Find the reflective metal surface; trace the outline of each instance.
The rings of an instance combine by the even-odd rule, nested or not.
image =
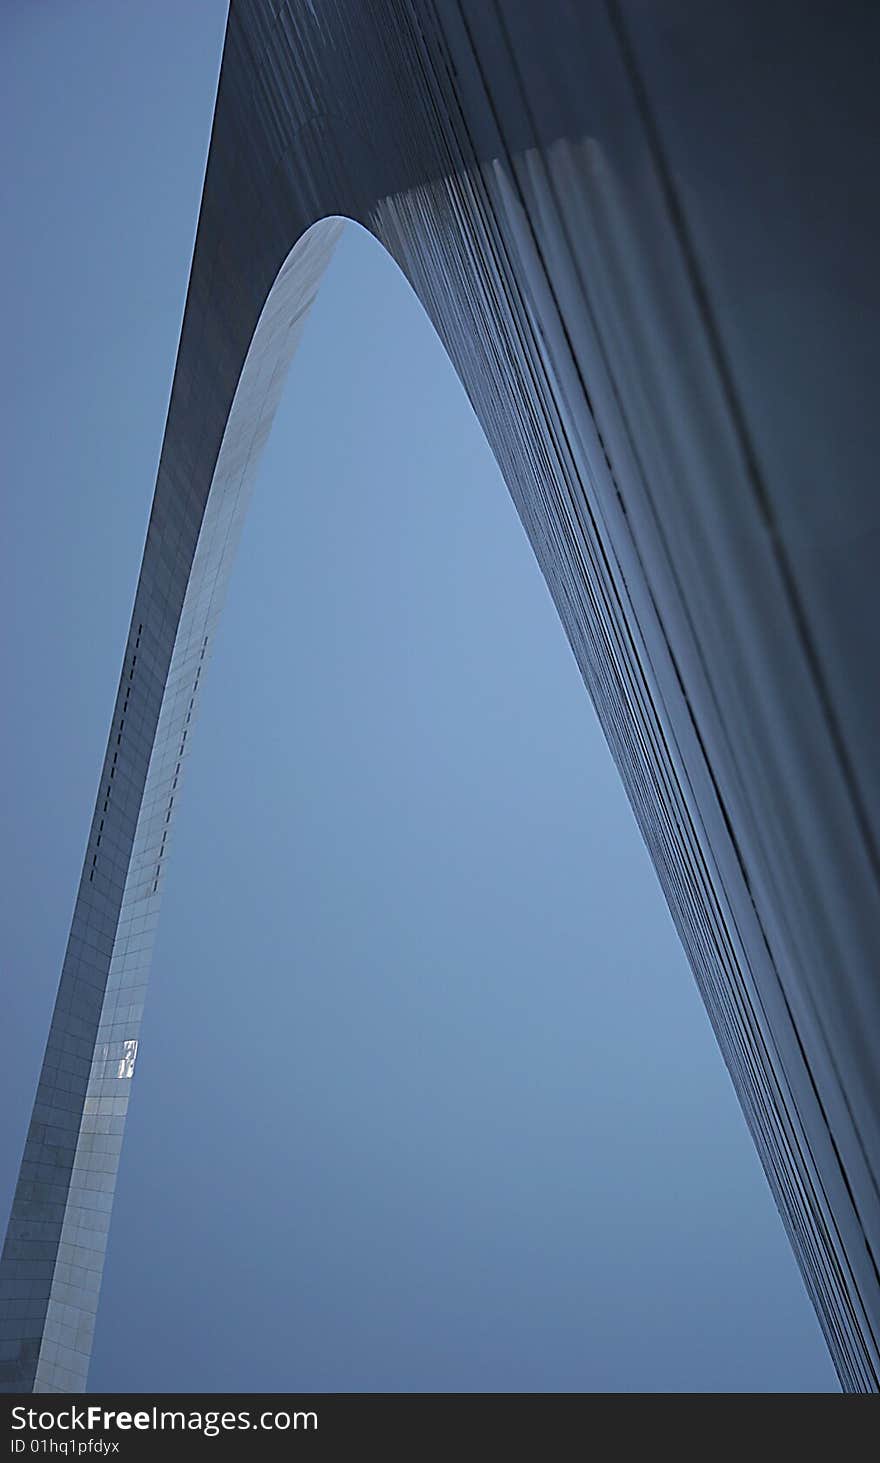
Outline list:
[[[845,1389],[876,1390],[880,1373],[880,1081],[880,764],[875,592],[878,332],[877,7],[852,0],[619,0],[461,0],[234,1],[230,14],[195,255],[152,516],[80,889],[3,1259],[0,1384],[10,1391],[83,1389],[155,923],[202,678],[247,496],[292,352],[344,217],[358,219],[384,244],[413,284],[459,372],[497,457],[557,605],[660,878]]]

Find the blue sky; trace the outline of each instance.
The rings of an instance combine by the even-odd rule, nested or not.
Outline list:
[[[175,840],[120,1176],[91,1376],[94,1390],[829,1390],[837,1384],[723,1064],[578,673],[506,490],[450,365],[406,283],[368,235],[349,226],[306,330],[266,453],[209,676]],[[5,983],[0,1198],[8,1209],[67,931],[129,617],[170,386],[211,119],[225,4],[6,3],[0,17],[5,320],[2,594],[6,851],[0,895]]]

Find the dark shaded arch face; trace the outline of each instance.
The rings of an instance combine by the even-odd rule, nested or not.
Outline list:
[[[1,1264],[0,1390],[50,1392],[84,1390],[116,1175],[168,847],[207,658],[250,485],[301,327],[345,216],[370,228],[410,278],[459,372],[507,480],[617,761],[845,1389],[878,1389],[880,1088],[880,767],[874,571],[880,515],[873,479],[880,443],[865,384],[876,377],[879,314],[874,153],[880,120],[872,69],[880,12],[870,4],[791,0],[541,1],[485,0],[232,0],[183,330],[143,564],[64,966]]]

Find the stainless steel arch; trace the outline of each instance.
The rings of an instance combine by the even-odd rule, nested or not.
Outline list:
[[[593,3],[444,0],[232,0],[182,336],[141,575],[65,962],[1,1266],[0,1386],[10,1391],[83,1389],[167,845],[205,662],[250,481],[290,357],[344,215],[368,226],[406,272],[449,351],[494,449],[564,623],[654,861],[845,1388],[874,1391],[880,1377],[879,1039],[880,1035],[880,769],[875,746],[880,689],[863,671],[876,635],[877,419],[861,398],[877,362],[879,209],[871,183],[879,107],[871,70],[880,14],[872,5],[739,0]]]

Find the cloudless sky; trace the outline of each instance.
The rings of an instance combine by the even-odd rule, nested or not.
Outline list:
[[[409,287],[370,236],[349,225],[307,327],[264,460],[206,687],[173,850],[123,1154],[90,1381],[93,1390],[836,1390],[836,1379],[703,1009],[569,648],[504,485],[452,369]],[[223,2],[5,0],[0,10],[3,351],[2,623],[4,866],[0,890],[4,993],[0,1209],[6,1218],[45,1039],[116,687],[150,504],[188,274],[225,19]]]

